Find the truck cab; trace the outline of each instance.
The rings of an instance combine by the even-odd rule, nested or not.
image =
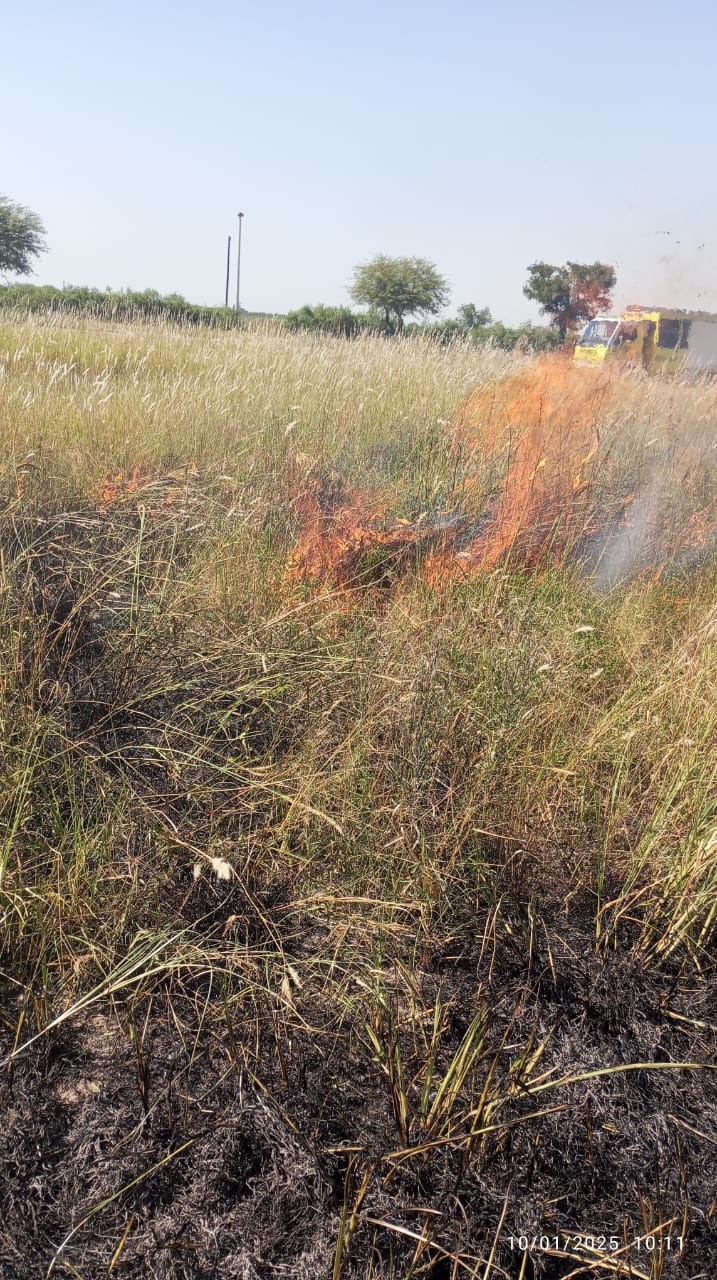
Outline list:
[[[616,345],[620,337],[621,317],[599,316],[588,322],[576,342],[574,353],[574,359],[576,363],[593,365],[602,363],[606,358],[608,354]]]

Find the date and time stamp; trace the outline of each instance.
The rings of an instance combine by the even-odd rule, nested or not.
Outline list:
[[[512,1253],[552,1253],[596,1255],[625,1254],[631,1252],[648,1255],[683,1252],[686,1236],[659,1233],[627,1236],[580,1233],[567,1233],[531,1235],[527,1234],[509,1234],[506,1240]]]

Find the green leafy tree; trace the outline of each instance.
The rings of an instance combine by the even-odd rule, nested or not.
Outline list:
[[[562,342],[568,333],[576,329],[610,306],[610,293],[616,282],[616,275],[612,266],[602,263],[582,264],[571,262],[559,267],[543,262],[535,262],[528,267],[529,275],[523,292],[526,297],[538,303],[543,314],[550,317],[550,324],[558,330]]]
[[[431,323],[412,324],[406,328],[408,332],[419,332],[446,345],[457,340],[466,340],[479,341],[481,336],[492,323],[492,316],[489,308],[478,308],[471,302],[458,307],[457,317]]]
[[[357,302],[383,314],[387,332],[402,331],[405,317],[409,315],[435,315],[449,301],[448,283],[432,263],[422,258],[412,257],[391,258],[385,255],[378,255],[371,260],[355,268],[351,296]]]
[[[457,315],[459,324],[462,329],[469,330],[477,329],[492,324],[493,320],[491,312],[489,308],[477,308],[474,303],[466,303],[458,307]]]
[[[45,229],[39,216],[29,209],[13,202],[0,194],[0,272],[6,279],[9,274],[20,275],[29,275],[33,273],[32,260],[47,249],[43,238]]]

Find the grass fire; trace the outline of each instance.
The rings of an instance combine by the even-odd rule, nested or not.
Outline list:
[[[431,583],[492,570],[500,564],[533,568],[539,565],[579,564],[597,577],[676,570],[714,549],[717,520],[714,489],[708,478],[716,462],[712,430],[680,439],[678,426],[643,444],[643,452],[626,467],[624,453],[642,442],[622,437],[629,400],[639,398],[640,387],[623,375],[586,373],[558,355],[546,357],[469,395],[446,430],[445,451],[456,461],[451,487],[443,502],[410,518],[391,516],[391,490],[348,492],[338,476],[309,473],[298,486],[294,504],[303,526],[289,563],[290,577],[347,588],[387,579],[419,563]],[[684,499],[691,490],[694,506]]]
[[[0,1062],[0,1277],[34,1276],[369,1280],[566,1280],[570,1277],[706,1280],[717,1272],[717,382],[620,366],[575,367],[558,353],[537,359],[458,341],[443,347],[420,336],[344,340],[248,325],[236,331],[7,313],[0,327]]]

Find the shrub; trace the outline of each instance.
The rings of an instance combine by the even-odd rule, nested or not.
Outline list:
[[[367,332],[380,332],[383,328],[381,318],[372,312],[361,313],[353,312],[346,307],[327,306],[320,304],[314,306],[306,305],[297,310],[291,311],[285,316],[285,325],[291,331],[314,331],[331,335],[351,338]]]

